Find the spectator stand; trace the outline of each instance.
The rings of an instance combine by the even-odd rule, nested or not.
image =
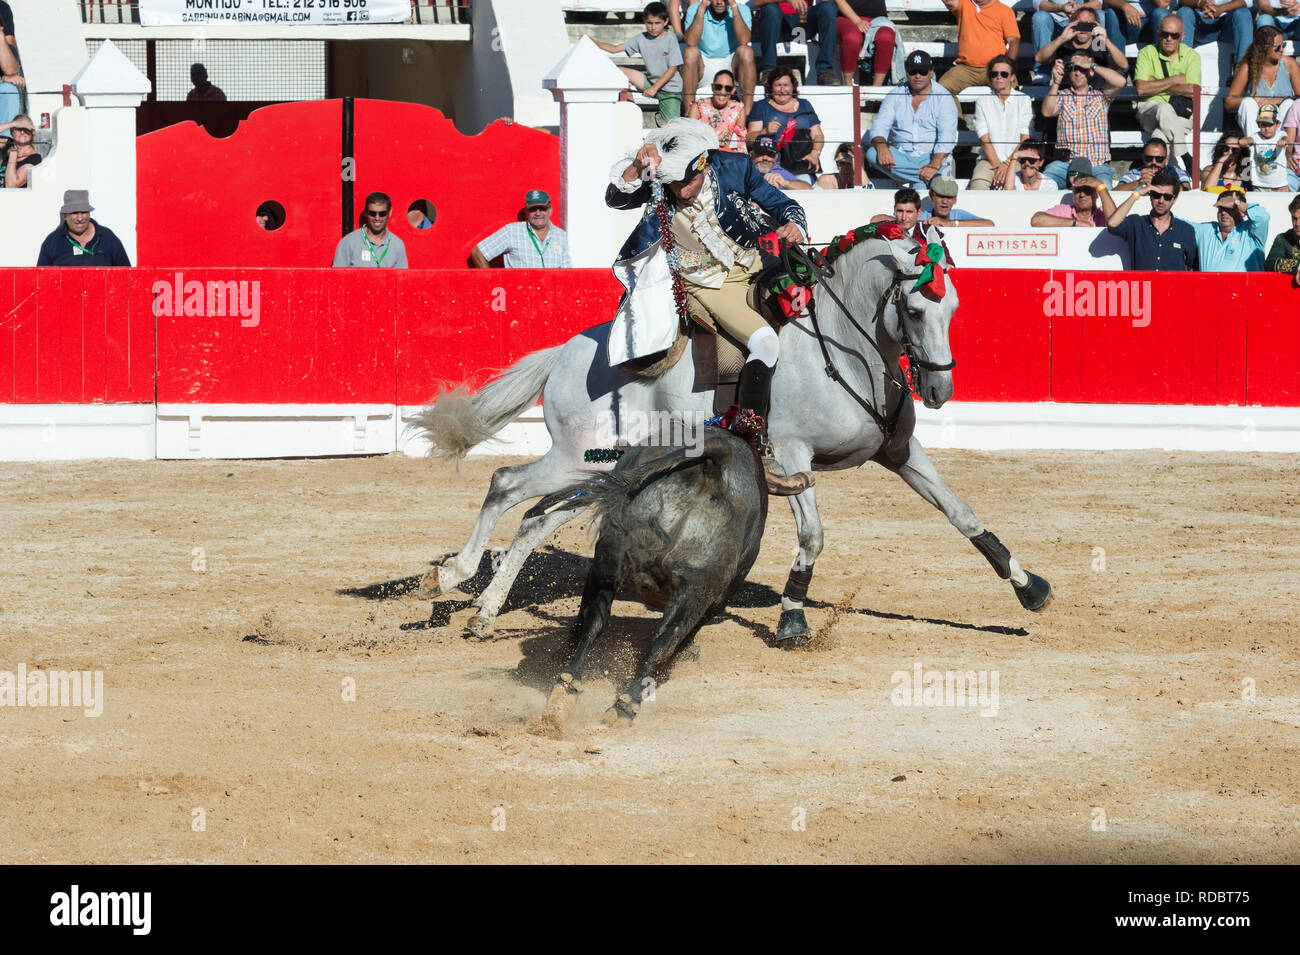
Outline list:
[[[834,136],[827,128],[826,147],[829,156],[849,128],[869,130],[876,108],[888,89],[859,86],[855,97],[860,115],[854,122],[841,112],[843,107],[829,90],[847,90],[831,86],[825,94],[813,83],[811,64],[817,55],[816,43],[781,43],[777,61],[795,70],[801,78],[799,94],[813,101],[824,126],[839,130]],[[940,76],[954,63],[957,53],[956,24],[941,0],[886,0],[887,14],[896,25],[905,51],[924,50],[934,58],[936,76]],[[1194,124],[1194,182],[1199,182],[1199,168],[1208,163],[1215,145],[1225,130],[1223,100],[1231,73],[1231,53],[1226,44],[1206,43],[1196,48],[1202,62],[1202,87],[1197,96],[1198,123]],[[638,29],[643,3],[638,0],[562,0],[570,40],[586,32],[614,43]],[[1138,98],[1131,83],[1118,97],[1110,116],[1113,149],[1117,151],[1116,172],[1121,175],[1146,138],[1136,119],[1135,102]],[[966,90],[957,98],[963,106],[955,159],[959,181],[964,184],[978,156],[978,140],[973,131],[973,107],[979,96],[991,94],[986,86]],[[1034,66],[1030,24],[1033,8],[1032,0],[1015,0],[1007,4],[1018,14],[1022,40],[1017,60],[1022,90],[1040,104],[1047,87],[1026,85]],[[643,110],[643,123],[653,125],[654,102],[638,94],[634,100]],[[1126,44],[1125,53],[1132,68],[1142,44]],[[639,60],[618,57],[617,62],[637,66]],[[1295,53],[1296,42],[1288,40],[1288,52]],[[710,78],[702,78],[702,90]],[[1036,129],[1039,139],[1045,131]]]

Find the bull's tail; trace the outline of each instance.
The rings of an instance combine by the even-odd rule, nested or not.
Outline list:
[[[564,346],[560,345],[531,353],[514,364],[472,396],[463,386],[439,392],[432,403],[415,415],[410,426],[429,441],[431,455],[462,458],[476,445],[491,438],[535,402],[551,373]]]

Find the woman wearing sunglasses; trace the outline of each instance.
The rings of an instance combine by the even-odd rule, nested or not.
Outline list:
[[[736,79],[730,70],[720,70],[715,74],[712,84],[712,96],[706,100],[696,100],[692,104],[688,118],[700,120],[710,126],[717,135],[720,149],[730,152],[746,153],[744,111],[743,104],[732,97],[736,90]]]
[[[1300,66],[1293,57],[1284,55],[1285,39],[1277,27],[1265,25],[1257,29],[1253,39],[1245,55],[1235,68],[1224,102],[1225,111],[1236,111],[1240,127],[1247,136],[1253,135],[1255,120],[1261,106],[1271,104],[1276,106],[1279,114],[1284,116],[1300,87]]]
[[[1010,189],[1014,181],[1010,168],[1011,156],[1023,142],[1029,139],[1033,111],[1031,101],[1025,93],[1012,88],[1014,77],[1014,61],[1004,53],[991,60],[987,68],[988,83],[993,95],[981,96],[976,104],[975,127],[982,153],[973,170],[969,185],[971,190]]]

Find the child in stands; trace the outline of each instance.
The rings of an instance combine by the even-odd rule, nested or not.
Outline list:
[[[1255,190],[1289,192],[1287,173],[1288,134],[1279,121],[1277,107],[1271,103],[1260,107],[1257,115],[1247,136],[1240,141],[1240,146],[1250,149],[1249,181]]]
[[[609,53],[623,53],[644,58],[646,74],[625,66],[619,67],[628,79],[632,90],[657,100],[660,125],[681,115],[683,85],[680,71],[683,61],[677,39],[667,28],[669,20],[668,9],[663,2],[651,2],[644,8],[645,31],[631,37],[620,44],[610,44],[592,39],[599,48]]]

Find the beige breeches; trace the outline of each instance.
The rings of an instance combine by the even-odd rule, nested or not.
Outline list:
[[[757,271],[757,261],[755,270],[751,271],[739,265],[733,266],[720,289],[712,289],[687,283],[686,288],[689,297],[712,316],[722,330],[743,347],[755,332],[767,326],[767,322],[750,307],[748,300],[751,278]]]

